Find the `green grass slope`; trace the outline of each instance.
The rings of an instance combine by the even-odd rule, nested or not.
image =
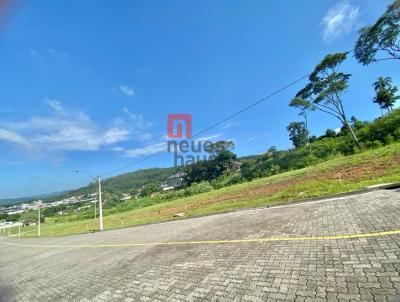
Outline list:
[[[345,192],[361,189],[374,184],[393,182],[400,182],[400,142],[347,157],[342,156],[314,166],[291,171],[268,177],[257,179],[253,181],[239,184],[188,197],[163,202],[153,205],[140,207],[130,211],[116,213],[104,217],[105,229],[111,229],[177,219],[174,214],[187,211],[185,217],[191,217],[240,209],[270,205]],[[98,229],[98,220],[91,219],[72,222],[66,222],[58,223],[51,219],[42,226],[42,235],[47,236],[53,236],[74,234],[87,232]],[[23,228],[24,236],[36,236],[36,226]],[[139,202],[138,200],[130,200],[127,204]]]

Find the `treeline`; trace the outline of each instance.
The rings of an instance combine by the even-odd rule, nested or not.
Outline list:
[[[240,170],[241,177],[247,180],[272,175],[286,171],[302,168],[311,165],[324,161],[339,155],[348,155],[360,152],[368,149],[380,147],[400,140],[400,109],[397,109],[392,112],[384,116],[378,118],[372,122],[361,122],[354,119],[350,123],[358,138],[358,142],[355,142],[347,130],[347,128],[343,128],[337,133],[331,129],[327,129],[325,134],[319,137],[311,136],[309,144],[289,150],[280,151],[272,147],[264,154],[255,159],[250,159],[244,162]]]
[[[200,162],[190,166],[187,170],[188,175],[185,182],[187,186],[203,181],[207,181],[217,187],[255,178],[274,174],[307,166],[339,154],[348,155],[370,148],[376,147],[400,140],[400,110],[393,110],[396,101],[400,99],[397,94],[398,88],[392,84],[391,78],[387,76],[379,77],[372,85],[376,95],[371,101],[377,104],[382,110],[386,110],[389,114],[370,123],[359,121],[354,117],[348,118],[345,108],[344,96],[349,88],[348,82],[352,75],[341,70],[342,63],[349,58],[350,51],[326,55],[310,74],[306,86],[298,91],[288,105],[297,109],[303,120],[291,122],[287,127],[289,137],[295,148],[287,151],[278,151],[275,147],[271,147],[266,153],[258,157],[243,161],[240,173],[232,173],[232,167],[236,156],[231,151],[233,146],[224,151],[225,160],[222,166],[218,159],[219,155],[215,155],[211,161]],[[359,37],[354,46],[354,57],[360,64],[367,65],[383,60],[400,60],[400,1],[395,1],[373,25],[364,27],[360,30]],[[309,117],[316,111],[321,112],[338,120],[342,126],[338,132],[327,128],[325,135],[318,137],[309,135]]]
[[[204,188],[217,188],[260,177],[269,176],[291,170],[298,169],[318,163],[340,155],[349,155],[361,152],[368,149],[380,147],[391,143],[400,141],[400,109],[395,109],[389,113],[376,119],[372,122],[360,121],[353,117],[351,118],[349,123],[358,138],[357,143],[349,132],[348,126],[344,126],[337,132],[331,129],[327,129],[324,135],[317,137],[312,135],[307,143],[289,150],[278,150],[275,146],[271,146],[266,152],[258,156],[254,156],[236,159],[236,155],[231,151],[235,148],[231,141],[229,147],[208,161],[203,161],[187,167],[187,174],[185,186],[189,187],[202,182],[207,182],[212,186],[210,187],[203,184]],[[236,160],[241,162],[240,170],[234,170]]]

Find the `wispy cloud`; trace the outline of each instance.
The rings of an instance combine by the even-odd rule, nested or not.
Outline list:
[[[353,6],[349,2],[345,0],[340,2],[335,6],[329,9],[329,10],[322,20],[322,23],[324,27],[322,35],[324,41],[327,42],[331,41],[349,33],[356,28],[357,22],[360,14],[359,7]]]
[[[135,95],[135,91],[130,87],[127,85],[120,85],[119,87],[122,92],[127,96],[129,97],[133,97]]]
[[[241,122],[237,122],[233,121],[235,122],[227,122],[224,124],[223,124],[222,128],[225,129],[227,129],[241,125]]]
[[[34,49],[30,49],[29,52],[29,53],[33,58],[37,58],[41,57],[41,56],[38,50]]]
[[[159,142],[147,145],[146,145],[142,147],[134,148],[128,149],[130,148],[116,147],[112,149],[115,151],[121,152],[124,156],[132,158],[134,158],[142,156],[147,156],[155,154],[160,152],[167,151],[167,143],[165,142]]]
[[[42,70],[46,70],[47,64],[51,61],[63,61],[69,57],[68,53],[52,48],[39,50],[37,49],[32,48],[29,50],[29,54],[32,59]]]
[[[60,101],[56,100],[46,99],[45,102],[51,110],[50,114],[42,116],[34,116],[25,121],[12,122],[0,121],[0,140],[25,148],[30,152],[34,149],[45,152],[60,151],[71,151],[78,150],[95,151],[107,146],[111,146],[134,138],[140,134],[146,135],[141,131],[146,123],[142,116],[136,124],[129,122],[114,123],[108,126],[100,126],[82,111],[65,109]]]
[[[266,134],[251,136],[249,137],[244,141],[249,142],[263,138],[267,137],[271,135],[270,133],[266,133]]]
[[[67,53],[63,51],[57,50],[53,48],[49,48],[51,49],[48,49],[48,54],[49,52],[50,56],[58,60],[64,60],[68,57],[68,53]]]
[[[144,117],[140,114],[137,114],[132,112],[124,106],[123,111],[128,117],[128,121],[126,122],[133,126],[132,127],[132,135],[138,140],[144,142],[146,142],[152,139],[152,134],[147,130],[153,125],[149,122],[145,121]]]
[[[61,103],[57,100],[53,100],[47,99],[46,98],[45,103],[47,103],[49,107],[55,111],[62,112],[63,110]]]
[[[134,148],[127,148],[119,146],[112,148],[112,150],[118,152],[124,156],[134,158],[142,156],[149,156],[161,152],[167,152],[167,145],[168,137],[164,134],[158,141],[156,140],[143,146]],[[194,139],[194,141],[215,141],[223,136],[220,133],[211,135]]]
[[[218,134],[213,134],[208,136],[197,138],[194,139],[197,141],[214,141],[222,137],[224,135],[221,133],[216,133]]]
[[[24,137],[13,131],[8,130],[0,128],[0,141],[4,141],[21,146],[21,147],[32,150],[33,148],[33,146],[29,140]]]
[[[123,110],[123,112],[127,114],[127,115],[130,119],[130,122],[133,122],[135,126],[135,127],[143,129],[147,128],[151,126],[151,123],[145,121],[143,116],[140,114],[136,114],[131,112],[128,108],[124,107]]]

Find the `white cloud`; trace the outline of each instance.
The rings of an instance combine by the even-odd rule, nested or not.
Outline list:
[[[126,85],[120,85],[119,87],[122,92],[127,96],[129,97],[133,97],[135,94],[134,90],[130,87]]]
[[[0,129],[0,140],[12,143],[23,147],[27,149],[33,149],[33,145],[24,137],[15,132],[8,130],[4,129]]]
[[[237,126],[241,125],[241,122],[229,122],[225,123],[222,127],[223,129],[227,129]]]
[[[155,154],[160,152],[167,151],[167,143],[165,142],[159,142],[153,144],[147,145],[143,147],[140,147],[131,149],[127,149],[120,147],[118,147],[114,148],[114,151],[118,151],[122,152],[124,156],[133,158],[142,156],[146,156]]]
[[[347,34],[351,32],[356,27],[358,18],[360,14],[359,11],[359,7],[353,6],[347,1],[341,1],[334,7],[329,9],[322,22],[324,27],[323,34],[322,34],[324,42],[328,42]]]
[[[250,137],[245,140],[246,142],[250,142],[258,138],[258,136],[253,136],[251,137]]]
[[[222,136],[222,134],[220,133],[216,134],[215,134],[203,137],[197,138],[194,139],[197,141],[214,141]]]
[[[118,146],[116,147],[111,148],[112,150],[117,152],[121,152],[125,150],[123,147]]]
[[[137,114],[133,113],[125,107],[124,106],[123,111],[128,116],[129,120],[127,121],[126,121],[122,119],[116,123],[128,123],[135,129],[131,132],[135,138],[140,141],[148,141],[152,139],[152,134],[147,131],[147,129],[153,125],[149,122],[145,121],[144,117],[140,114]]]
[[[92,120],[86,114],[81,111],[66,110],[58,100],[46,100],[46,102],[52,110],[52,114],[45,116],[34,116],[26,121],[16,122],[1,122],[0,126],[2,130],[0,134],[0,139],[24,147],[29,150],[33,148],[43,151],[62,151],[85,150],[95,151],[103,147],[125,141],[131,138],[131,134],[136,130],[130,125],[112,125],[108,127],[101,127]]]
[[[167,143],[168,137],[165,135],[161,137],[160,141],[151,143],[146,145],[142,147],[132,148],[126,148],[119,146],[112,148],[113,151],[120,152],[124,156],[134,158],[142,156],[147,156],[155,154],[161,152],[167,151]],[[221,134],[214,134],[209,136],[197,138],[195,141],[215,141],[223,135]]]
[[[62,112],[61,111],[63,110],[62,107],[61,103],[59,101],[55,100],[46,99],[45,102],[46,103],[50,106],[49,107],[56,111]]]
[[[123,110],[128,116],[130,118],[130,122],[133,122],[134,126],[138,128],[143,129],[147,128],[151,126],[151,123],[145,121],[143,116],[142,115],[133,113],[125,107],[124,106]]]
[[[252,136],[247,138],[247,139],[244,141],[249,142],[263,138],[267,137],[271,135],[270,133],[267,133],[265,134]]]

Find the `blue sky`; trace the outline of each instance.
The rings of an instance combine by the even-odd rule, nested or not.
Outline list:
[[[128,164],[160,150],[165,143],[167,113],[190,113],[193,117],[193,133],[197,132],[310,71],[326,54],[351,49],[357,36],[357,29],[376,20],[391,1],[316,1],[222,1],[27,1],[9,9],[0,23],[0,101],[0,198],[18,197],[79,187],[88,183],[88,176],[73,173],[77,169],[89,171],[93,175],[101,174]],[[274,144],[279,148],[287,148],[291,146],[286,129],[288,122],[299,119],[296,110],[288,108],[288,102],[305,83],[304,81],[203,135],[216,139],[234,139],[238,155],[258,154]],[[343,70],[353,74],[345,101],[347,113],[365,121],[380,115],[378,107],[372,103],[373,91],[371,84],[379,75],[391,76],[396,84],[400,84],[400,76],[395,62],[385,61],[365,67],[355,63],[352,57],[343,66]],[[341,124],[328,116],[316,113],[310,117],[311,134],[321,135],[327,128],[337,128]],[[171,154],[163,154],[118,173],[149,167],[170,166],[174,163]]]

